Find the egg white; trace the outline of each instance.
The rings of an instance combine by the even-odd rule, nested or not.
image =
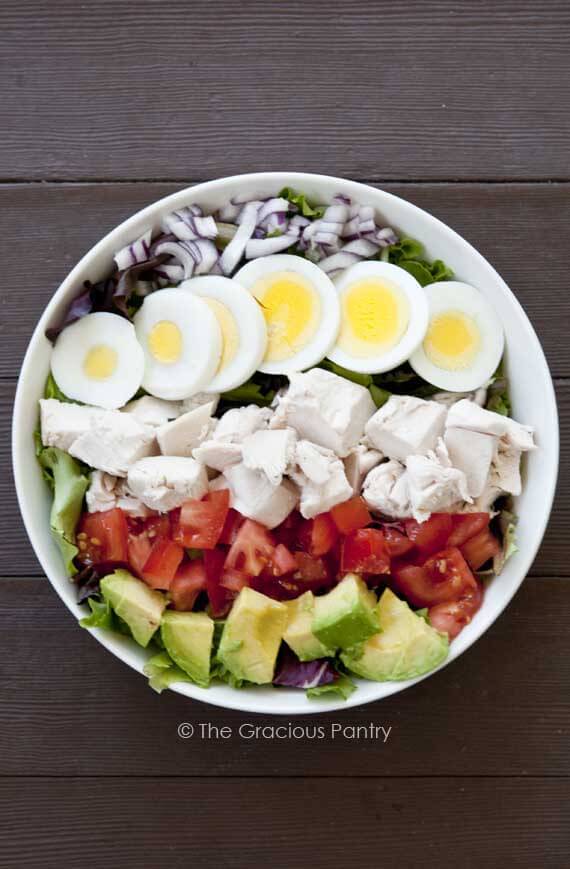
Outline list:
[[[52,373],[60,389],[71,399],[107,409],[116,409],[124,405],[140,388],[144,370],[144,354],[137,340],[133,324],[121,316],[106,312],[97,312],[87,315],[66,327],[57,338],[51,360]],[[89,376],[85,366],[89,353],[102,347],[108,348],[115,357],[114,370],[107,377],[98,378]]]
[[[504,331],[500,320],[493,307],[480,291],[468,284],[456,281],[442,281],[424,287],[429,306],[429,324],[438,315],[448,312],[460,312],[475,322],[479,334],[480,344],[471,362],[465,367],[454,370],[439,367],[427,356],[423,342],[409,360],[412,367],[422,378],[441,389],[452,392],[465,392],[474,390],[485,384],[492,376],[498,367],[504,351]]]
[[[298,351],[283,359],[277,360],[264,359],[259,365],[259,371],[271,374],[286,374],[307,369],[315,365],[326,356],[336,340],[340,325],[340,307],[337,293],[331,280],[318,266],[298,256],[285,254],[278,254],[259,258],[248,263],[234,276],[234,280],[251,293],[258,282],[273,275],[286,272],[294,272],[304,279],[310,286],[320,303],[319,322],[314,334]]]
[[[334,281],[341,304],[341,317],[343,296],[356,283],[362,280],[375,278],[393,285],[401,297],[407,301],[408,315],[408,323],[397,343],[383,351],[365,356],[352,354],[337,343],[327,356],[337,364],[354,371],[373,374],[391,370],[409,358],[424,338],[428,322],[428,304],[424,291],[416,279],[405,270],[392,264],[376,261],[365,261],[348,268]]]
[[[188,280],[179,285],[179,289],[192,293],[202,298],[214,300],[225,307],[233,319],[237,332],[238,345],[232,358],[225,365],[223,356],[219,367],[213,379],[203,388],[204,392],[222,393],[233,389],[246,382],[258,368],[265,354],[267,343],[267,333],[265,321],[261,308],[251,294],[233,279],[220,276],[204,276]]]
[[[216,372],[222,353],[222,335],[216,316],[205,301],[196,295],[177,288],[168,288],[154,292],[147,296],[134,318],[134,324],[138,340],[144,352],[145,368],[142,385],[151,395],[168,400],[177,400],[190,397],[210,383]],[[182,349],[179,357],[173,362],[161,362],[151,352],[148,342],[154,326],[162,322],[175,323],[182,337]]]

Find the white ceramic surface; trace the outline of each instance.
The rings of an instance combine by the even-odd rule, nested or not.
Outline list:
[[[145,208],[113,230],[83,257],[52,297],[34,332],[23,363],[16,396],[13,423],[13,456],[14,474],[21,512],[34,551],[53,586],[77,620],[85,614],[75,601],[75,587],[65,576],[59,553],[50,535],[48,518],[51,499],[35,460],[32,434],[37,421],[37,405],[49,370],[50,346],[43,331],[58,319],[85,279],[98,280],[111,269],[113,253],[151,227],[158,229],[161,215],[194,201],[208,210],[214,210],[236,194],[275,195],[285,184],[303,191],[317,202],[328,202],[336,192],[346,194],[361,204],[373,205],[385,223],[423,243],[430,258],[442,258],[453,270],[457,279],[472,283],[490,298],[505,326],[507,372],[510,379],[514,418],[535,427],[538,449],[528,455],[524,471],[524,490],[517,502],[519,551],[510,559],[501,575],[490,583],[481,610],[452,644],[446,667],[487,630],[514,595],[529,570],[544,533],[551,508],[557,476],[559,444],[557,410],[552,382],[540,343],[516,297],[484,257],[450,228],[423,210],[391,194],[346,180],[311,174],[282,172],[243,175],[202,183],[169,196]],[[174,686],[179,693],[211,704],[252,712],[293,715],[349,708],[397,693],[419,680],[395,683],[358,682],[358,690],[346,701],[307,700],[303,692],[290,689],[255,688],[238,691],[218,684],[207,690],[184,683]],[[91,632],[111,652],[140,673],[148,653],[126,638],[96,629]]]

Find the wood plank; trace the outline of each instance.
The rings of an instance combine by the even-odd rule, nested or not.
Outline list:
[[[570,376],[570,346],[567,340],[566,324],[570,319],[570,295],[566,291],[566,258],[559,252],[570,221],[570,198],[568,185],[512,184],[508,185],[470,184],[386,184],[386,189],[414,202],[448,223],[476,246],[497,268],[523,304],[542,341],[555,377]],[[33,327],[54,290],[81,256],[116,224],[140,208],[184,185],[146,184],[119,184],[111,185],[0,185],[0,210],[4,217],[4,242],[11,255],[4,260],[0,300],[2,319],[0,326],[0,377],[16,376]]]
[[[567,531],[570,521],[570,381],[557,381],[556,386],[561,424],[561,462],[557,494],[546,536],[530,573],[539,576],[570,576],[567,546]],[[5,529],[4,542],[0,552],[0,576],[15,576],[40,575],[41,571],[27,538],[20,516],[10,470],[0,476],[0,525]],[[15,388],[14,381],[0,381],[0,466],[6,469],[11,468],[11,451],[10,438],[11,410]]]
[[[230,866],[235,869],[270,865],[276,869],[319,869],[339,864],[345,869],[375,869],[379,865],[404,869],[420,866],[457,867],[458,855],[467,867],[502,866],[557,868],[568,864],[568,780],[515,780],[459,778],[432,780],[414,777],[404,780],[234,780],[170,780],[147,778],[109,782],[87,778],[64,780],[11,779],[3,783],[1,806],[7,832],[0,854],[0,867],[30,869],[55,865],[129,869],[166,864],[170,869],[184,869],[190,864],[202,867]],[[33,806],[33,831],[30,835],[30,806]]]
[[[568,746],[570,713],[570,657],[566,654],[570,613],[570,580],[556,579],[526,582],[507,611],[469,651],[443,671],[399,695],[371,705],[312,718],[260,716],[229,711],[191,701],[169,691],[157,696],[141,677],[121,664],[75,623],[46,582],[39,580],[0,581],[0,612],[4,650],[0,667],[0,729],[3,735],[0,775],[45,776],[344,776],[513,776],[570,775]],[[248,738],[239,725],[320,725],[325,729],[323,738],[311,738],[310,731],[295,739]],[[332,737],[331,726],[335,724],[392,728],[387,740]],[[210,724],[232,728],[229,740],[201,731]],[[176,735],[181,721],[194,725],[195,737],[184,740]]]
[[[129,0],[101,0],[87,4],[61,0],[54,6],[35,0],[23,4],[10,0],[0,6],[0,28],[3,34],[4,89],[1,114],[0,164],[5,179],[160,179],[201,178],[287,166],[370,179],[567,178],[569,33],[570,11],[564,0],[547,0],[539,6],[526,0],[452,2],[411,0],[403,11],[390,4],[327,2],[272,4],[257,0],[244,4],[198,0],[190,8],[181,0],[169,3],[167,27],[161,4],[143,3],[139,15]]]

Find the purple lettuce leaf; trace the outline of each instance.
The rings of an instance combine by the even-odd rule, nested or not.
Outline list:
[[[306,689],[319,687],[334,682],[339,676],[331,661],[325,658],[305,662],[301,662],[292,651],[284,647],[279,657],[276,671],[273,681],[274,685]]]

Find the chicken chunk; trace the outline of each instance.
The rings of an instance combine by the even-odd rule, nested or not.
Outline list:
[[[130,516],[144,518],[148,516],[150,512],[140,500],[130,492],[124,478],[119,478],[101,471],[97,470],[92,472],[90,485],[86,493],[87,508],[89,512],[104,512],[118,507]]]
[[[295,454],[296,434],[293,429],[284,429],[280,430],[258,430],[244,439],[242,450],[243,461],[246,467],[253,470],[260,470],[265,474],[272,485],[279,485],[288,468],[294,460]]]
[[[448,451],[451,464],[465,474],[469,493],[473,498],[477,498],[484,490],[489,474],[492,461],[498,447],[498,438],[495,436],[465,429],[447,427],[445,434],[444,441]]]
[[[434,512],[456,512],[463,502],[471,503],[472,499],[469,493],[466,476],[462,471],[452,466],[444,443],[440,438],[435,451],[428,452],[427,456],[414,455],[407,458],[406,465],[407,486],[409,495],[412,515],[419,522],[425,521]]]
[[[464,399],[453,405],[449,410],[447,420],[447,427],[451,427],[470,430],[499,437],[510,447],[523,451],[527,451],[535,448],[532,427],[523,425],[503,415],[481,408],[474,402]]]
[[[353,492],[352,488],[346,477],[344,464],[333,451],[302,439],[297,444],[295,451],[295,458],[297,469],[291,471],[291,476],[300,488],[300,512],[306,518],[312,518],[320,513],[326,512],[334,506],[347,500],[352,496]]]
[[[289,388],[280,400],[274,416],[270,424],[271,428],[293,427],[300,437],[334,451],[337,456],[345,457],[362,437],[366,423],[375,411],[375,405],[367,389],[323,369],[315,368],[305,373],[291,374]]]
[[[407,476],[404,466],[396,460],[389,460],[378,465],[369,472],[364,481],[362,493],[364,500],[371,509],[393,519],[408,518],[411,514],[411,509],[407,484]]]
[[[359,444],[353,448],[349,454],[344,460],[345,471],[347,479],[353,490],[354,494],[359,494],[362,487],[363,482],[370,470],[380,463],[384,457],[380,451],[373,449],[369,449],[365,444]]]
[[[160,426],[157,430],[157,440],[162,454],[176,456],[191,456],[193,450],[199,446],[211,433],[215,425],[212,415],[214,408],[214,403],[208,403],[200,406],[183,414],[176,419]]]
[[[391,459],[403,461],[410,455],[424,455],[435,447],[437,440],[443,433],[447,411],[445,406],[433,401],[427,401],[411,396],[393,396],[374,414],[366,426],[366,437],[371,446],[379,450]]]
[[[129,470],[128,479],[129,490],[148,508],[162,512],[166,512],[181,506],[183,502],[189,499],[201,499],[208,491],[208,481],[205,467],[193,458],[168,456],[155,456],[137,461]]]
[[[167,423],[171,420],[176,419],[183,411],[181,402],[164,400],[149,395],[145,395],[138,399],[133,400],[122,408],[122,412],[131,414],[142,424],[158,427]]]
[[[223,475],[231,494],[230,502],[232,507],[243,515],[259,522],[271,529],[282,523],[298,504],[298,492],[292,481],[286,480],[276,486],[271,483],[264,472],[247,468],[243,462],[227,467]],[[217,480],[215,488],[225,488],[224,484]]]
[[[40,418],[42,442],[44,446],[54,446],[66,452],[78,437],[89,431],[94,420],[104,416],[108,411],[90,406],[74,404],[53,399],[40,399]]]

